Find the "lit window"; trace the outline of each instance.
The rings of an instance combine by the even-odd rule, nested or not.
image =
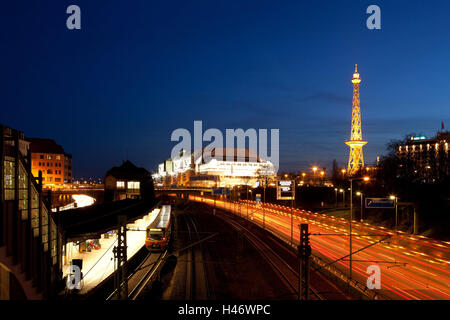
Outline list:
[[[50,160],[52,159],[52,156],[51,155],[47,155],[47,159]]]
[[[60,155],[56,155],[56,160],[60,160]]]
[[[125,186],[125,182],[123,181],[117,181],[116,183],[116,187],[119,188],[124,188]]]
[[[128,189],[140,189],[140,182],[136,181],[129,181],[127,185]]]

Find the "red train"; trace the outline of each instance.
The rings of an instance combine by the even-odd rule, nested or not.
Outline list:
[[[145,245],[148,250],[153,251],[162,251],[166,249],[169,243],[171,235],[171,225],[172,221],[171,214],[171,205],[162,205],[158,215],[153,221],[147,228],[146,233],[146,238]]]

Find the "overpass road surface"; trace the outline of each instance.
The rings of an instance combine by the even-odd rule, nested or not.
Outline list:
[[[417,236],[400,233],[396,234],[391,230],[354,221],[352,234],[353,242],[353,283],[365,287],[368,278],[367,269],[368,265],[376,265],[380,267],[381,273],[381,289],[372,291],[378,294],[378,298],[418,300],[445,300],[450,299],[450,270],[449,266],[450,244],[446,242],[434,240],[421,236]],[[265,224],[267,230],[275,234],[285,241],[290,243],[291,227],[291,220],[294,227],[293,232],[294,245],[298,245],[299,237],[298,224],[307,222],[310,226],[313,255],[322,261],[332,262],[341,259],[331,265],[340,275],[349,275],[349,259],[344,257],[349,254],[349,243],[348,220],[320,214],[273,204],[265,204],[264,210],[254,202],[245,202],[233,203],[197,196],[190,196],[190,200],[194,201],[203,202],[211,206],[215,205],[228,211],[246,218],[248,209],[248,219],[259,225]],[[383,236],[392,236],[387,240],[377,243]],[[361,251],[355,252],[373,243],[373,245]]]

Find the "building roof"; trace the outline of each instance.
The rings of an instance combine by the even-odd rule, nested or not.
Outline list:
[[[146,214],[152,210],[156,204],[156,200],[147,201],[132,199],[98,204],[86,207],[62,211],[54,214],[59,216],[61,228],[65,236],[68,241],[99,237],[103,233],[117,228],[117,223],[118,215],[123,215],[127,216],[127,223],[130,223]]]
[[[118,167],[114,167],[108,171],[107,170],[106,176],[112,176],[116,178],[117,179],[140,179],[146,177],[151,176],[149,172],[146,169],[137,167],[131,162],[128,160]]]
[[[259,156],[255,150],[246,148],[228,148],[224,147],[222,148],[215,148],[211,150],[211,158],[219,159],[223,161],[227,161],[227,153],[229,153],[232,157],[231,161],[254,162],[264,162]],[[196,151],[194,152],[196,159],[196,163],[198,163],[200,159],[200,155],[197,155],[201,152]],[[206,147],[203,147],[202,150],[201,163],[205,163],[205,160],[203,156]]]
[[[405,144],[408,145],[418,144],[429,143],[433,144],[437,142],[445,142],[444,140],[450,139],[450,132],[448,131],[442,131],[437,133],[435,137],[428,138],[424,136],[419,136],[415,137],[413,136],[407,139],[406,140]]]
[[[33,153],[42,153],[61,154],[65,154],[64,150],[62,146],[57,144],[54,140],[50,139],[40,138],[26,138],[26,140],[30,142],[30,151]]]

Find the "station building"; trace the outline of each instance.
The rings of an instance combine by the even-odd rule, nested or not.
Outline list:
[[[264,176],[274,179],[276,178],[276,168],[271,162],[260,158],[254,150],[234,148],[232,149],[222,148],[212,150],[211,156],[207,158],[203,156],[203,152],[193,152],[189,153],[185,151],[180,152],[179,158],[166,160],[158,166],[158,172],[153,175],[158,187],[180,187],[184,186],[195,187],[231,187],[239,185],[246,185],[253,186]]]
[[[105,202],[115,201],[127,199],[139,199],[154,198],[153,180],[150,173],[146,169],[137,167],[131,162],[127,160],[120,166],[114,167],[107,172],[104,180],[105,188]]]

